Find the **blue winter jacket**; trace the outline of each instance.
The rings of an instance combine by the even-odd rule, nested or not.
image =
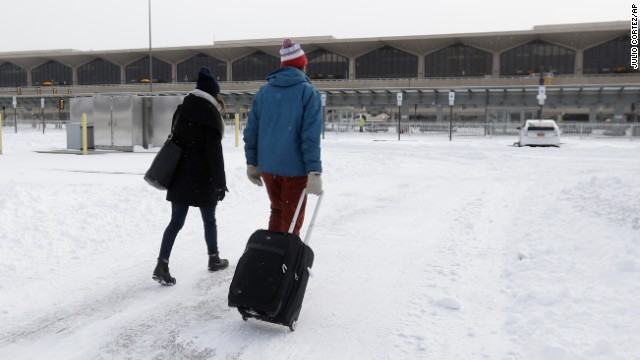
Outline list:
[[[303,71],[293,67],[286,66],[278,69],[267,76],[268,83],[262,86],[254,98],[247,125],[244,131],[245,153],[247,164],[256,165],[261,172],[283,176],[305,176],[311,172],[322,172],[320,148],[320,140],[322,129],[322,113],[320,95]]]

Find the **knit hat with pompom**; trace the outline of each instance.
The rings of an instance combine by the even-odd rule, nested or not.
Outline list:
[[[281,63],[282,67],[286,66],[290,66],[302,69],[308,62],[307,58],[299,43],[295,42],[290,39],[284,39],[282,48],[280,49]]]

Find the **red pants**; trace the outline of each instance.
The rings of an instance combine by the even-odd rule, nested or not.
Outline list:
[[[269,222],[269,231],[288,232],[303,189],[307,186],[307,176],[291,177],[281,176],[263,173],[262,177],[266,187],[271,204],[271,210]],[[304,219],[306,203],[306,195],[294,228],[294,234],[299,235]]]

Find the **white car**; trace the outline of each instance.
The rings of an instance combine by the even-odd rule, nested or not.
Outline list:
[[[518,128],[520,131],[518,141],[514,145],[521,146],[553,146],[560,147],[560,130],[555,121],[553,120],[526,120],[524,126]]]

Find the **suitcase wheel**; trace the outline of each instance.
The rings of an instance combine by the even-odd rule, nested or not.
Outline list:
[[[289,324],[289,328],[292,332],[295,331],[295,330],[297,326],[297,322],[298,321],[294,320]]]
[[[245,322],[246,321],[248,320],[248,317],[243,315],[242,318]]]

